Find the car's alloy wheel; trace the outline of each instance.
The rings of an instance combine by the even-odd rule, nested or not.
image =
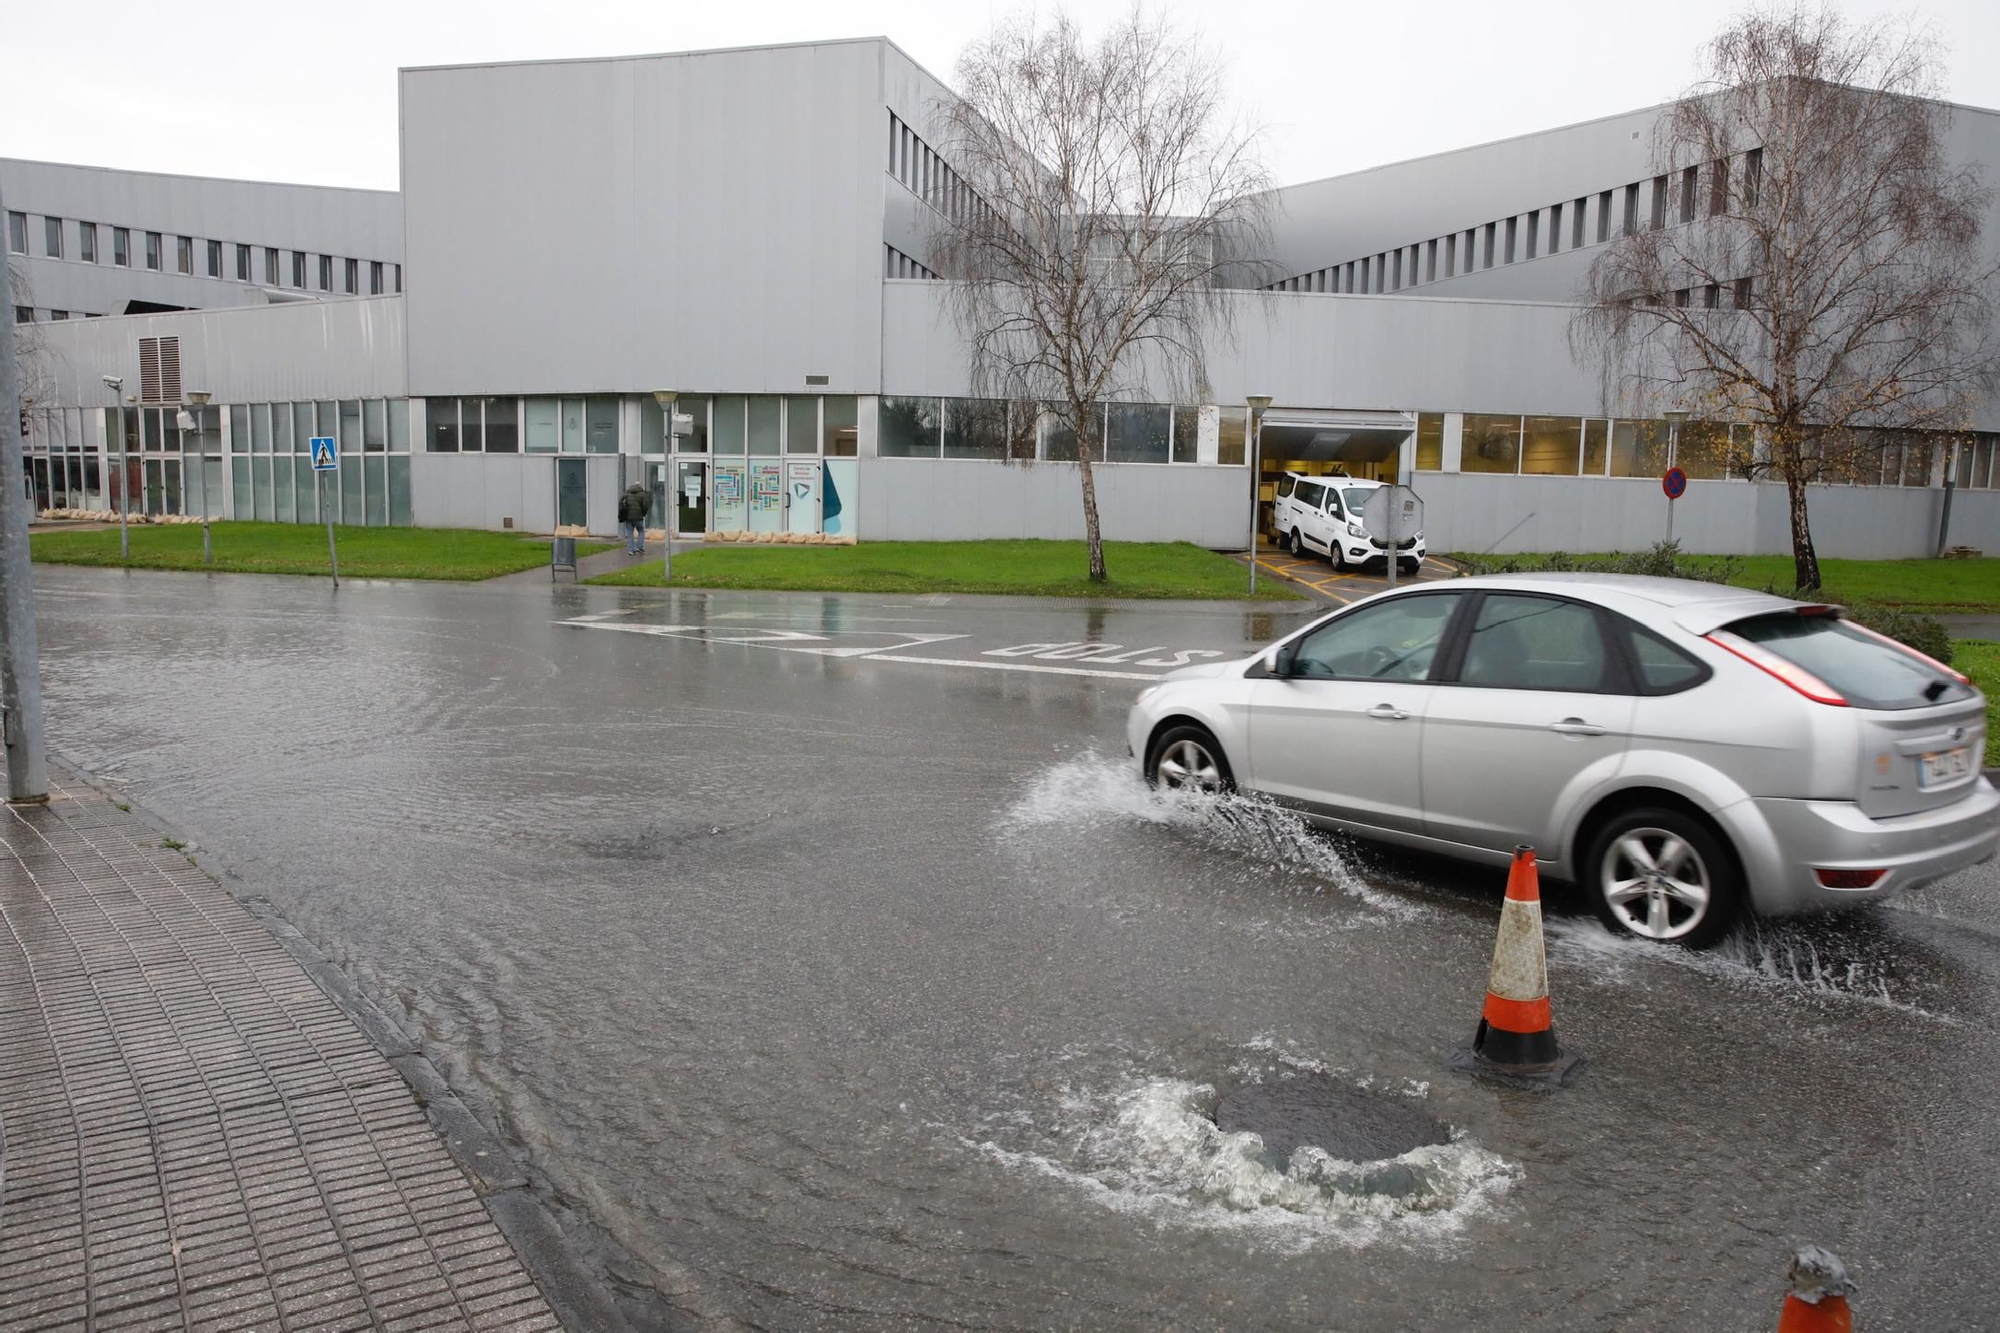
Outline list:
[[[1721,844],[1704,826],[1675,810],[1632,811],[1614,821],[1598,837],[1590,860],[1599,915],[1611,929],[1652,941],[1696,945],[1711,942],[1725,930],[1736,912],[1736,872]]]
[[[1182,725],[1163,733],[1155,743],[1148,773],[1155,785],[1169,789],[1215,793],[1231,790],[1233,782],[1229,767],[1212,735],[1199,726]]]
[[[1288,540],[1290,553],[1297,558],[1305,558],[1307,554],[1300,532],[1297,528],[1293,528],[1289,534]]]

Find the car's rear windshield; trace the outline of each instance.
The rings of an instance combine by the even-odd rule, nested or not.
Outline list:
[[[1900,647],[1883,641],[1830,615],[1805,615],[1781,612],[1732,623],[1726,629],[1818,677],[1857,707],[1894,710],[1916,708],[1970,697],[1972,691],[1957,679]]]

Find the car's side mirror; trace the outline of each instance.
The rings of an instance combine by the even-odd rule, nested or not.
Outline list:
[[[1271,669],[1272,675],[1278,678],[1288,678],[1293,675],[1297,654],[1297,640],[1292,640],[1280,645],[1274,655]]]

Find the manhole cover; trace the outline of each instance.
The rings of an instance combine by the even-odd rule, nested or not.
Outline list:
[[[1422,1146],[1448,1143],[1449,1129],[1412,1099],[1370,1092],[1324,1076],[1315,1075],[1244,1085],[1224,1098],[1215,1110],[1216,1125],[1225,1132],[1254,1132],[1260,1136],[1277,1169],[1284,1170],[1294,1150],[1310,1144],[1341,1160],[1360,1164],[1394,1158]]]

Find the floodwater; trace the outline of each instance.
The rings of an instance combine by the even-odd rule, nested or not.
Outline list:
[[[184,832],[238,893],[266,896],[397,1018],[581,1220],[579,1234],[645,1324],[715,1320],[785,1328],[1297,1327],[1756,1328],[1774,1324],[1791,1245],[1816,1240],[1848,1260],[1870,1330],[1984,1326],[1994,1311],[2000,1129],[2000,881],[1987,866],[1878,913],[1758,927],[1705,956],[1626,944],[1553,900],[1549,952],[1558,1034],[1590,1057],[1573,1087],[1546,1097],[1469,1081],[1446,1064],[1477,1021],[1503,877],[1342,845],[1244,802],[1156,801],[1125,768],[1121,721],[1141,681],[937,664],[944,659],[1034,662],[1021,645],[1098,644],[1233,653],[1296,622],[1280,614],[1162,607],[1134,613],[1009,602],[437,587],[38,569],[51,746]],[[1413,1188],[1376,1192],[1351,1165],[1301,1150],[1282,1169],[1206,1115],[1241,1083],[1308,1075],[1413,1100],[1450,1134],[1397,1160]],[[696,633],[592,633],[567,621],[587,614],[634,625],[958,636],[900,661],[842,658]]]

